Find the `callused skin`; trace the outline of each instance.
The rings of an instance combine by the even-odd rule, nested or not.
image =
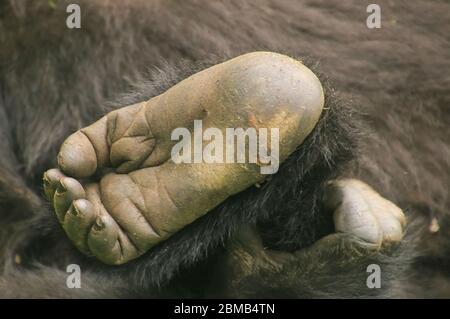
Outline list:
[[[324,96],[322,86],[318,78],[300,62],[283,55],[267,52],[246,54],[214,66],[185,79],[162,94],[148,101],[125,107],[108,114],[93,124],[73,134],[63,143],[58,157],[59,169],[48,170],[43,177],[46,196],[52,201],[58,218],[69,237],[80,250],[108,264],[122,264],[141,255],[158,243],[206,213],[229,197],[265,179],[266,175],[261,173],[261,163],[175,163],[171,158],[171,151],[177,141],[171,140],[171,134],[177,128],[186,128],[193,132],[194,120],[202,120],[203,129],[217,128],[225,135],[226,128],[254,128],[279,129],[279,163],[283,162],[303,141],[316,125],[324,106]],[[102,172],[111,167],[114,172],[105,174],[98,183],[81,184],[74,178],[87,178]]]

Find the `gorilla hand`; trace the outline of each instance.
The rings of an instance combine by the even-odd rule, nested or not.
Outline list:
[[[350,288],[334,286],[334,282],[355,287],[366,284],[366,268],[378,255],[381,250],[385,253],[401,241],[406,223],[405,217],[401,209],[391,202],[382,197],[369,186],[361,181],[353,179],[336,180],[329,184],[326,190],[325,204],[333,213],[336,233],[330,234],[319,240],[311,246],[292,253],[265,249],[256,229],[247,227],[228,246],[225,261],[221,260],[220,277],[226,278],[225,287],[226,297],[254,297],[246,294],[246,287],[252,287],[254,291],[266,291],[269,295],[262,297],[274,297],[269,293],[272,289],[275,295],[289,297],[303,295],[298,290],[303,290],[304,296],[333,297],[340,290],[338,295],[343,297],[343,291],[352,293]],[[336,277],[347,271],[352,274],[352,282],[344,283]],[[256,285],[262,285],[261,289],[254,289]]]
[[[379,249],[383,245],[387,245],[399,242],[403,236],[403,229],[406,223],[406,219],[401,209],[391,202],[382,197],[368,185],[359,180],[353,179],[342,179],[330,183],[326,191],[325,206],[335,212],[333,214],[335,229],[338,233],[351,234],[364,241],[375,249]]]
[[[257,52],[244,55],[207,69],[182,81],[162,94],[144,102],[122,108],[108,114],[93,124],[74,133],[63,143],[58,158],[59,169],[48,170],[44,176],[44,189],[47,197],[53,204],[58,218],[71,241],[85,254],[93,255],[107,264],[122,264],[143,254],[156,244],[195,220],[231,196],[264,179],[265,175],[260,172],[262,163],[176,163],[170,154],[176,142],[171,139],[172,133],[176,128],[186,128],[192,132],[194,120],[202,120],[203,128],[218,128],[224,137],[227,128],[279,128],[279,163],[286,159],[303,141],[315,126],[323,109],[324,99],[322,86],[317,77],[303,64],[284,55],[265,52]],[[101,176],[98,182],[86,183],[76,179],[89,177],[92,181],[93,176]]]

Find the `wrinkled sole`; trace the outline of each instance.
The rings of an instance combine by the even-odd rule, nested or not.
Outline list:
[[[44,175],[44,188],[46,196],[53,204],[57,216],[69,238],[83,253],[94,256],[108,264],[121,264],[138,257],[155,245],[200,217],[229,197],[266,178],[261,169],[265,164],[260,162],[228,163],[175,163],[171,153],[177,141],[170,139],[175,129],[184,128],[193,133],[194,120],[202,120],[203,130],[210,128],[218,129],[225,137],[227,128],[277,129],[279,133],[279,152],[277,160],[280,164],[298,147],[313,129],[318,121],[324,105],[324,93],[319,79],[302,63],[284,55],[266,52],[256,52],[240,56],[202,71],[182,81],[162,94],[147,101],[119,109],[108,114],[93,124],[74,133],[64,142],[58,155],[59,169],[48,170]],[[88,179],[96,173],[102,172],[104,168],[112,168],[113,172],[103,176],[98,183],[81,183],[79,179]]]

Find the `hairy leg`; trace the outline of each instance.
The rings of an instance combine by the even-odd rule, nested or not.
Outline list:
[[[301,63],[283,55],[265,52],[257,52],[238,57],[200,72],[179,83],[164,93],[148,101],[125,107],[110,113],[95,123],[75,133],[65,141],[58,156],[59,169],[49,170],[44,176],[45,193],[54,206],[58,218],[69,237],[82,252],[95,256],[107,264],[122,264],[141,255],[158,243],[197,219],[232,195],[264,180],[268,176],[261,173],[263,163],[176,163],[170,153],[176,142],[171,139],[172,133],[176,128],[186,128],[192,133],[194,120],[202,120],[203,129],[215,128],[221,131],[224,137],[227,128],[279,129],[279,158],[274,159],[281,163],[298,147],[312,130],[320,117],[324,102],[323,88],[317,77]],[[99,181],[91,182],[83,180],[100,174]]]

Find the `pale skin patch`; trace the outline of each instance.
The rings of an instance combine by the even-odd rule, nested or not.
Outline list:
[[[406,224],[406,218],[401,209],[393,203],[379,195],[376,191],[362,181],[355,179],[341,179],[328,184],[326,191],[325,205],[334,211],[333,217],[336,231],[342,233],[350,233],[361,239],[378,247],[392,243],[399,242],[403,236],[403,231]]]

